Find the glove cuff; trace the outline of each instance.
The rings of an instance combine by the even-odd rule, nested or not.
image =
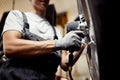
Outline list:
[[[61,48],[62,44],[62,40],[55,40],[54,50],[57,51],[58,50],[62,50],[62,46]]]

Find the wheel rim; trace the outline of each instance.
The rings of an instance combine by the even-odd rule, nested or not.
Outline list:
[[[87,47],[87,51],[86,56],[89,70],[91,78],[93,79],[91,80],[99,80],[99,67],[98,58],[96,44],[94,42],[90,42]]]

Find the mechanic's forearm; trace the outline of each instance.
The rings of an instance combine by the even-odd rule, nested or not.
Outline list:
[[[64,52],[62,55],[62,60],[61,67],[64,71],[68,71],[69,70],[69,66],[73,66],[77,61],[85,48],[86,45],[84,44],[82,44],[80,50],[78,51],[74,51],[73,54],[73,59],[72,63],[69,63],[69,55],[72,53],[66,52],[68,53]]]
[[[81,55],[83,51],[85,48],[86,44],[82,43],[84,44],[81,44],[81,47],[79,51],[75,51],[73,54],[74,58],[73,56],[73,59],[72,65],[74,65],[77,61]]]
[[[4,51],[7,57],[16,57],[17,59],[17,57],[21,58],[26,57],[24,58],[28,57],[32,57],[41,55],[46,54],[52,51],[53,51],[54,47],[54,41],[53,40],[43,41],[33,41],[29,40],[17,39],[18,40],[14,40],[3,45],[6,45],[4,47]]]

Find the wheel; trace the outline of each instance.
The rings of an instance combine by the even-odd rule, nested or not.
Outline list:
[[[86,56],[89,70],[91,78],[93,79],[91,80],[99,80],[99,67],[98,58],[96,44],[93,42],[89,42],[87,47],[87,51]]]

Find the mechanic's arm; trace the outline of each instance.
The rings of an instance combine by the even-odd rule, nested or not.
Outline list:
[[[36,56],[46,54],[53,51],[54,47],[54,42],[55,44],[54,40],[42,41],[37,41],[27,40],[21,39],[21,33],[18,31],[9,31],[11,30],[4,32],[3,37],[3,42],[4,52],[7,57],[11,57],[12,59],[12,57],[17,58],[27,58]]]
[[[72,31],[66,34],[65,37],[64,37],[61,39],[57,40],[53,40],[39,41],[34,41],[21,39],[21,33],[17,31],[9,31],[11,30],[4,32],[3,37],[3,44],[4,52],[7,57],[32,57],[41,55],[49,53],[53,51],[62,50],[69,50],[74,47],[74,50],[72,51],[76,51],[76,49],[78,50],[81,46],[80,47],[81,41],[81,36],[79,35],[83,34],[82,32],[78,31]]]
[[[61,67],[64,71],[68,71],[70,65],[69,64],[69,53],[70,55],[69,51],[62,51],[62,60],[60,65]],[[82,53],[85,48],[86,44],[82,43],[79,51],[74,51],[73,53],[73,57],[72,66],[76,63]]]

